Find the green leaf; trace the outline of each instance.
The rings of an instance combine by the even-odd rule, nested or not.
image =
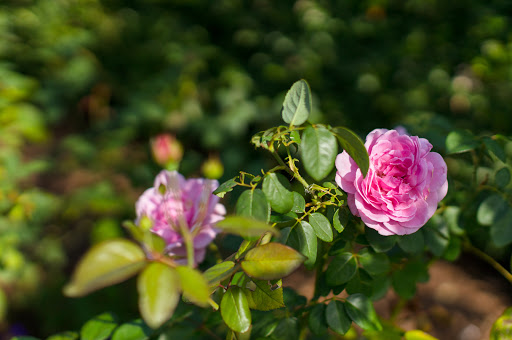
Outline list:
[[[135,243],[122,239],[113,239],[97,244],[89,250],[79,262],[70,283],[64,287],[64,295],[71,297],[77,297],[85,295],[93,291],[125,280],[139,272],[146,264],[146,259],[144,251]]]
[[[504,215],[499,218],[491,227],[490,232],[492,242],[498,247],[502,247],[507,245],[512,242],[512,209],[509,208]]]
[[[508,307],[503,313],[495,322],[492,327],[490,335],[490,340],[503,340],[512,338],[512,307]]]
[[[345,306],[347,313],[352,320],[360,327],[365,330],[382,330],[382,326],[375,311],[371,301],[363,294],[353,294],[347,297]]]
[[[425,242],[423,232],[420,230],[412,234],[399,236],[398,237],[398,246],[406,252],[411,254],[415,254],[421,252],[425,246]]]
[[[136,225],[131,221],[123,221],[123,227],[126,228],[131,235],[137,242],[142,243],[149,249],[158,253],[163,253],[166,246],[165,240],[158,235],[150,231],[151,225],[151,220],[144,218],[143,223],[149,222],[149,226],[142,227]]]
[[[208,282],[210,286],[217,285],[223,280],[232,274],[235,263],[232,261],[224,261],[213,266],[206,270],[203,274],[205,278]]]
[[[279,279],[288,275],[300,266],[301,263],[305,260],[304,256],[292,248],[278,243],[269,243],[251,249],[246,255],[244,260],[242,261],[241,266],[245,273],[251,277],[262,280],[270,280]]]
[[[403,331],[399,329],[389,327],[388,329],[384,329],[381,331],[365,331],[364,330],[363,335],[366,340],[403,340],[402,333],[403,335]]]
[[[387,255],[382,253],[376,253],[372,251],[367,248],[365,248],[358,253],[358,258],[360,263],[367,272],[372,275],[377,275],[385,273],[389,271],[390,267],[390,263],[389,259]]]
[[[298,126],[304,123],[309,117],[312,107],[312,98],[309,86],[305,80],[301,79],[293,84],[289,91],[287,93],[284,100],[282,110],[282,118],[287,124]]]
[[[329,221],[322,213],[314,213],[310,214],[309,218],[309,222],[315,233],[320,239],[326,242],[333,242],[333,234],[331,225]]]
[[[340,302],[341,301],[332,300],[328,305],[326,309],[326,320],[329,327],[335,332],[341,335],[345,335],[350,328],[352,321],[346,311],[344,303]]]
[[[487,149],[499,159],[503,162],[505,163],[506,161],[506,154],[502,146],[496,141],[490,137],[483,137],[483,141]]]
[[[270,205],[267,201],[265,195],[262,190],[258,189],[252,190],[247,190],[242,193],[239,198],[236,205],[236,214],[241,216],[250,217],[262,221],[269,222],[271,209]]]
[[[115,331],[112,337],[112,340],[144,340],[148,339],[151,334],[151,329],[140,319],[120,325]]]
[[[208,304],[210,293],[208,282],[201,272],[193,268],[186,266],[177,266],[176,270],[180,278],[181,286],[183,293],[184,298],[199,306],[204,307],[208,306]]]
[[[337,209],[334,214],[333,219],[333,225],[336,230],[340,233],[342,233],[345,228],[345,227],[348,222],[348,212],[347,210],[342,208],[343,209]]]
[[[326,333],[328,327],[325,314],[326,309],[324,303],[319,303],[314,306],[311,310],[309,315],[308,322],[309,327],[313,333],[313,334],[318,335],[322,335]]]
[[[372,297],[374,290],[374,281],[370,275],[362,268],[358,268],[355,275],[351,279],[347,284],[345,290],[349,294],[361,293],[368,297]]]
[[[217,189],[213,191],[213,194],[219,196],[217,197],[223,198],[227,192],[231,192],[235,186],[239,185],[238,184],[235,180],[239,177],[238,176],[228,180],[220,185]]]
[[[242,289],[236,286],[230,286],[222,298],[220,308],[222,318],[228,327],[234,331],[244,333],[249,330],[251,323],[251,315],[247,298]]]
[[[387,293],[388,292],[391,285],[391,278],[387,275],[378,275],[380,276],[375,276],[371,279],[373,279],[373,293],[371,297],[372,300],[375,301],[382,299]]]
[[[60,333],[49,336],[46,340],[78,340],[79,338],[79,334],[76,332],[69,331],[65,331]],[[15,338],[12,339],[16,339],[16,336]]]
[[[360,169],[365,178],[369,168],[369,156],[365,146],[363,142],[355,133],[350,130],[343,127],[337,127],[332,129],[338,139],[341,146],[349,155],[356,163]]]
[[[399,296],[405,299],[411,299],[415,295],[417,282],[421,282],[428,279],[428,271],[426,265],[423,261],[418,260],[407,263],[402,269],[393,272],[392,277],[392,283],[393,287]]]
[[[485,199],[480,205],[477,211],[477,220],[481,225],[490,226],[498,220],[509,208],[509,204],[501,195],[497,194],[492,194]]]
[[[158,328],[172,316],[180,298],[180,283],[178,275],[175,270],[164,264],[157,262],[151,262],[140,274],[137,281],[137,288],[139,295],[139,307],[140,313],[145,322],[152,328]]]
[[[337,286],[347,282],[354,276],[357,270],[357,263],[353,253],[345,252],[335,257],[329,265],[326,272],[327,283],[331,286]]]
[[[375,251],[379,253],[388,251],[395,245],[397,241],[397,235],[387,236],[383,236],[379,234],[376,230],[366,227],[365,230],[365,234],[366,238],[371,246]]]
[[[304,197],[300,194],[296,192],[293,192],[294,202],[292,209],[293,212],[298,213],[304,213],[305,211],[305,201]]]
[[[443,255],[443,258],[448,261],[452,262],[456,260],[459,256],[461,252],[462,248],[462,246],[461,239],[457,237],[451,237]]]
[[[251,218],[247,217],[239,216],[229,216],[224,219],[220,221],[216,224],[216,228],[222,229],[223,231],[234,234],[237,234],[241,236],[260,236],[266,232],[270,232],[275,235],[278,235],[279,233],[277,229],[273,228],[265,222]]]
[[[118,326],[113,315],[110,313],[103,313],[86,322],[82,327],[80,331],[80,338],[83,340],[101,340],[108,339],[115,328]]]
[[[0,322],[2,322],[5,320],[7,313],[8,303],[8,299],[3,289],[0,289]]]
[[[412,331],[408,331],[404,334],[405,340],[438,340],[438,339],[420,330],[410,330]],[[502,339],[506,339],[504,338],[499,338]]]
[[[257,280],[253,280],[254,284],[256,285],[256,289],[253,291],[248,291],[247,295],[249,302],[249,307],[256,310],[267,311],[285,307],[283,299],[283,294],[282,283],[280,279],[277,285],[279,287],[274,289],[270,286],[268,281]]]
[[[288,317],[281,320],[272,335],[272,339],[280,339],[284,340],[293,339],[299,339],[299,323],[296,317]]]
[[[280,181],[280,177],[283,181],[284,176],[280,175],[279,177],[276,173],[269,173],[265,175],[262,186],[263,191],[268,200],[269,200],[272,207],[276,212],[284,214],[290,211],[294,204],[294,197],[292,192],[286,189]]]
[[[317,181],[319,181],[327,176],[334,167],[334,162],[338,152],[338,148],[335,137],[329,130],[322,126],[312,127],[314,126],[308,126],[303,132],[302,136],[301,151],[301,157],[305,170],[311,177]]]
[[[434,255],[439,257],[442,256],[445,250],[449,243],[450,235],[445,221],[442,217],[438,215],[434,215],[421,230],[424,234],[425,244]]]
[[[295,226],[291,231],[287,240],[287,244],[298,251],[307,258],[304,263],[305,266],[309,268],[315,264],[317,256],[317,237],[313,229],[309,223],[305,221],[301,221],[301,223]]]
[[[469,131],[463,130],[456,130],[458,131],[453,131],[449,133],[446,139],[446,149],[448,153],[461,153],[465,152],[470,151],[479,146],[473,135]]]
[[[496,185],[500,188],[505,188],[510,182],[511,178],[511,174],[509,168],[505,167],[502,168],[496,172],[495,177],[495,181]]]

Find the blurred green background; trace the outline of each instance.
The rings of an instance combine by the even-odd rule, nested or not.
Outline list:
[[[467,129],[476,135],[511,134],[510,103],[512,96],[512,41],[509,0],[346,0],[342,1],[200,0],[1,0],[0,9],[0,333],[7,337],[19,331],[41,336],[68,329],[78,329],[83,322],[102,311],[114,309],[124,319],[138,317],[132,281],[77,300],[63,298],[61,289],[78,257],[94,242],[124,234],[120,221],[134,218],[134,203],[141,192],[150,185],[160,166],[152,159],[149,140],[162,132],[174,134],[185,149],[180,171],[187,176],[201,176],[204,162],[220,160],[224,168],[223,181],[243,170],[255,173],[273,163],[249,144],[251,134],[281,123],[280,108],[285,92],[299,78],[307,79],[314,94],[314,113],[310,121],[346,126],[364,136],[374,128],[390,128],[402,124],[412,133],[429,138],[437,151],[444,153],[447,133],[454,129]]]

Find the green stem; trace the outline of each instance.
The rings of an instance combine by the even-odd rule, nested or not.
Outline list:
[[[276,151],[273,151],[272,154],[279,164],[283,166],[286,171],[292,176],[298,180],[305,188],[307,190],[309,190],[310,186],[298,172],[295,172],[288,166],[286,164],[283,160],[277,153]]]
[[[475,255],[492,266],[495,269],[506,279],[512,284],[512,274],[494,259],[490,256],[484,252],[470,244],[469,241],[465,241],[467,242],[464,242],[464,247],[471,253]]]

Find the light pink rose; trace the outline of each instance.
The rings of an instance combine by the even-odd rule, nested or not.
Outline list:
[[[360,216],[362,220],[367,226],[376,230],[382,235],[402,235],[414,233],[426,223],[436,211],[438,203],[445,197],[448,188],[447,177],[447,166],[443,159],[438,153],[430,152],[432,146],[426,139],[399,133],[395,130],[375,129],[367,136],[365,146],[368,151],[370,162],[369,170],[365,179],[353,159],[345,151],[338,155],[336,161],[336,182],[348,195],[348,204],[351,211],[355,216]]]
[[[218,232],[214,224],[223,219],[226,212],[225,207],[218,202],[219,198],[211,193],[218,187],[218,181],[198,178],[186,180],[182,175],[175,171],[162,170],[155,179],[154,187],[147,189],[141,196],[136,203],[137,224],[139,224],[142,217],[147,216],[152,222],[151,231],[162,237],[167,244],[166,251],[181,264],[187,264],[185,243],[180,230],[182,226],[186,228],[192,233],[194,249],[194,263],[198,264],[204,260],[206,248],[213,240]]]

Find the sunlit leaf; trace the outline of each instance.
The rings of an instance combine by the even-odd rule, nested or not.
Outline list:
[[[237,184],[236,179],[239,177],[235,177],[231,179],[230,179],[223,183],[214,191],[213,190],[213,194],[218,196],[221,198],[223,198],[227,192],[231,192],[236,185],[238,185],[238,182]]]
[[[270,203],[272,207],[276,212],[284,214],[290,211],[294,204],[294,197],[292,192],[286,189],[280,181],[278,177],[284,178],[283,176],[279,176],[275,173],[267,173],[264,178],[262,188],[265,195]]]
[[[489,196],[481,203],[477,211],[477,221],[481,224],[486,226],[490,226],[494,223],[509,209],[509,205],[507,201],[500,195],[496,193]]]
[[[222,318],[228,327],[234,331],[244,333],[248,330],[251,324],[251,314],[247,298],[241,288],[236,286],[231,286],[225,293],[221,300],[220,309]]]
[[[114,317],[111,313],[103,313],[86,322],[82,327],[80,331],[80,338],[84,340],[103,340],[108,339],[114,330],[118,325]]]
[[[260,236],[266,232],[270,232],[275,235],[278,235],[279,233],[277,229],[273,228],[265,222],[251,218],[247,217],[239,216],[229,216],[224,219],[216,224],[216,227],[226,232],[243,236]]]
[[[320,239],[326,242],[332,242],[333,238],[333,233],[331,225],[329,221],[322,213],[314,213],[310,214],[309,218],[309,222],[315,233]]]
[[[139,295],[139,308],[141,316],[148,325],[153,328],[158,328],[171,317],[179,301],[180,293],[180,284],[179,277],[175,269],[161,263],[153,262],[146,267],[140,274],[137,281],[137,288]]]
[[[335,136],[329,130],[322,126],[308,126],[303,132],[302,136],[301,153],[301,159],[307,173],[317,181],[319,181],[327,176],[334,167],[334,162],[337,155],[338,148]]]
[[[305,259],[304,256],[292,248],[278,243],[269,243],[251,249],[246,255],[241,264],[243,270],[251,277],[262,280],[270,280],[279,279],[288,275],[300,266]]]
[[[145,254],[139,246],[129,241],[122,239],[106,241],[96,245],[89,250],[79,262],[70,282],[64,289],[64,294],[71,297],[79,297],[93,291],[125,280],[139,272],[146,264],[146,259]]]
[[[363,176],[366,176],[369,168],[369,158],[368,153],[365,146],[363,142],[355,133],[348,129],[343,127],[337,127],[332,129],[338,139],[339,142],[344,151],[346,151],[349,155],[356,163],[360,169]]]
[[[512,338],[512,307],[508,307],[503,313],[495,322],[492,327],[490,335],[490,340],[501,340],[508,339]]]
[[[465,152],[470,151],[478,147],[478,143],[473,135],[469,131],[463,130],[457,130],[449,133],[446,139],[446,149],[448,153],[461,153]]]
[[[405,340],[436,340],[438,339],[420,330],[410,330],[412,331],[407,331],[404,335]],[[503,339],[505,338],[501,338],[499,339]]]
[[[317,256],[317,243],[318,243],[316,234],[313,229],[309,223],[305,221],[301,221],[301,223],[295,226],[290,232],[289,236],[287,240],[287,244],[298,251],[307,258],[304,263],[305,266],[309,268],[315,264]]]
[[[293,84],[289,91],[287,93],[283,102],[282,115],[283,120],[288,124],[297,126],[303,124],[308,118],[312,108],[312,98],[309,86],[305,80],[301,79]]]
[[[223,280],[233,273],[233,269],[236,264],[232,261],[224,261],[211,267],[203,273],[205,278],[208,282],[210,286],[216,285]]]
[[[210,293],[208,282],[201,272],[193,268],[186,266],[179,266],[175,268],[180,278],[180,282],[183,294],[186,299],[201,307],[207,307]]]
[[[345,209],[337,209],[334,214],[333,219],[333,227],[340,233],[342,233],[348,221],[348,211]]]
[[[285,307],[283,299],[283,295],[282,282],[280,281],[277,283],[278,287],[274,289],[270,286],[268,281],[257,280],[253,280],[254,284],[256,285],[256,289],[253,291],[247,291],[248,295],[249,303],[250,308],[263,311],[267,311]]]
[[[112,340],[144,340],[148,339],[152,332],[150,328],[140,319],[139,319],[120,325],[115,331],[112,337]]]
[[[263,221],[268,222],[270,218],[271,207],[265,196],[262,190],[258,189],[252,190],[247,190],[242,193],[239,198],[236,205],[236,214],[241,216],[250,217],[259,220]]]
[[[66,331],[60,333],[49,336],[46,340],[78,340],[80,337],[78,333],[76,332]],[[10,340],[14,340],[18,338],[17,337],[15,337]]]
[[[292,211],[296,213],[304,213],[305,211],[305,201],[304,197],[300,194],[296,192],[293,192],[294,200],[294,204],[292,208]]]

